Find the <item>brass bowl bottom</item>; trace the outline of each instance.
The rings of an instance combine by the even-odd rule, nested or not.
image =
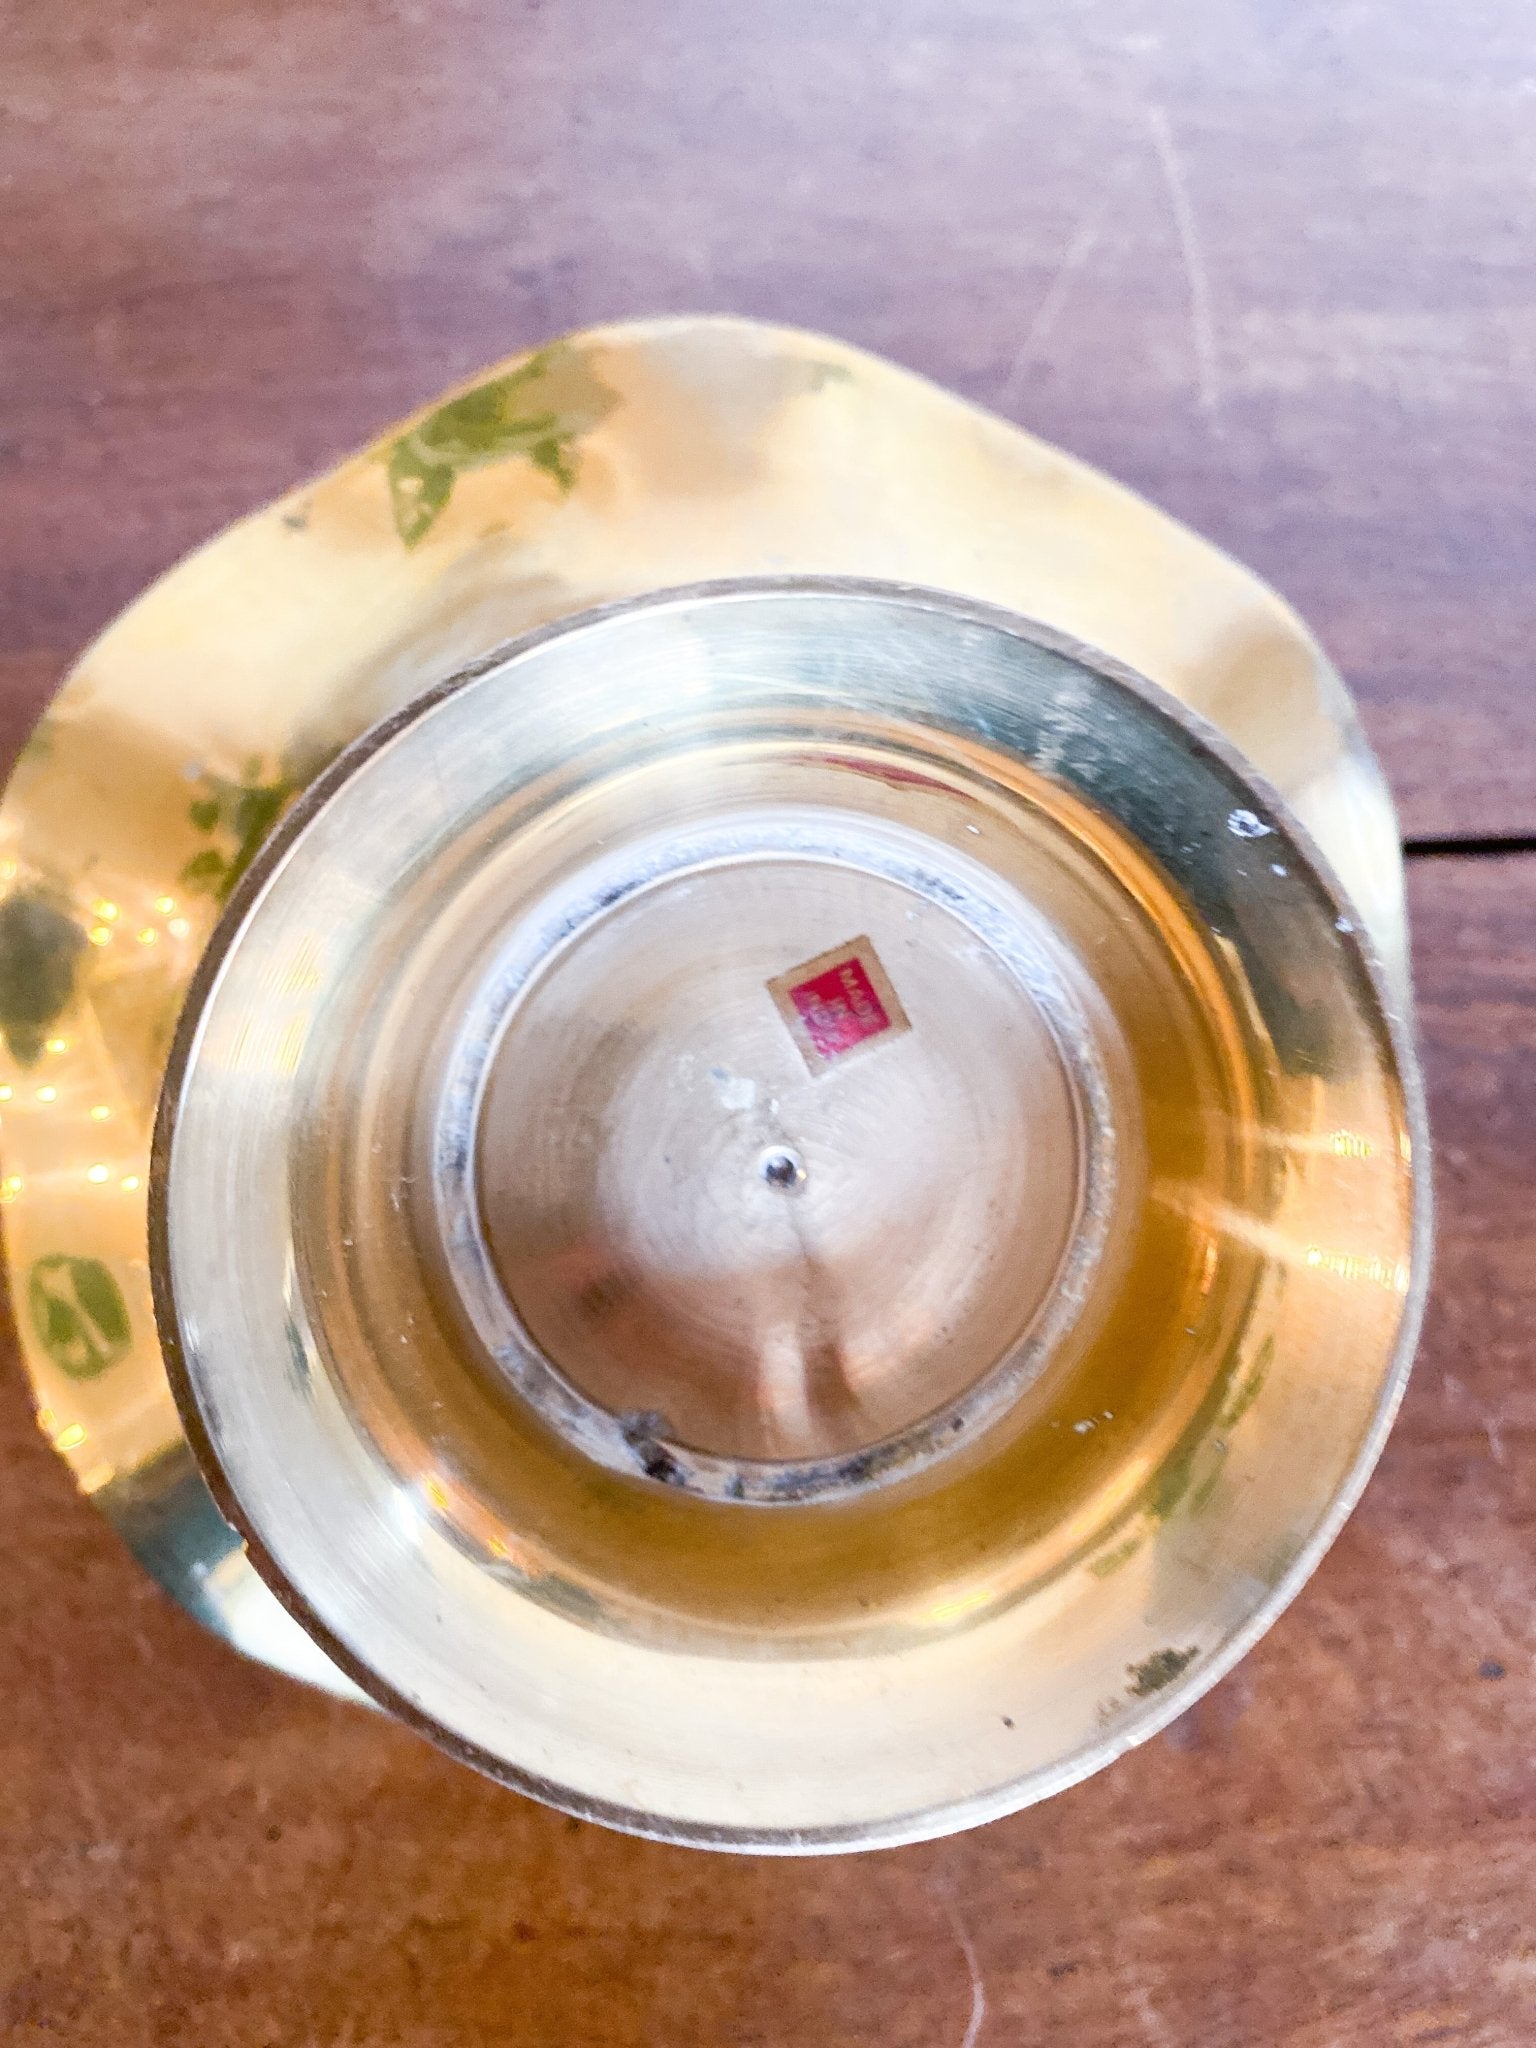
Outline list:
[[[1208,730],[1117,667],[1011,616],[928,592],[802,579],[707,587],[598,612],[519,643],[368,735],[313,786],[255,862],[195,980],[166,1083],[152,1212],[158,1312],[189,1437],[265,1578],[363,1688],[480,1766],[572,1809],[677,1838],[795,1849],[929,1834],[1041,1796],[1137,1739],[1239,1653],[1300,1582],[1365,1474],[1399,1387],[1413,1320],[1413,1118],[1390,1022],[1352,914],[1275,798]]]

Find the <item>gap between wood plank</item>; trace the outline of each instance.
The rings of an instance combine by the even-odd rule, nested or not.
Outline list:
[[[1401,841],[1405,858],[1478,857],[1516,856],[1536,852],[1536,834],[1508,834],[1485,836],[1411,836]]]

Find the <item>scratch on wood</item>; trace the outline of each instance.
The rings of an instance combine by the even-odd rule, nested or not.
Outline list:
[[[94,1838],[100,1842],[111,1834],[103,1808],[90,1778],[82,1766],[75,1763],[69,1766],[69,1775],[77,1795],[81,1812]]]
[[[1219,415],[1220,401],[1216,340],[1208,275],[1181,160],[1165,110],[1150,104],[1145,111],[1151,136],[1163,175],[1186,278],[1198,400],[1203,410],[1215,420]]]
[[[974,1943],[961,1915],[952,1890],[946,1883],[940,1892],[951,1926],[966,1963],[969,1975],[971,1999],[969,2014],[960,2048],[976,2048],[987,2011],[987,2001],[984,1981]]]
[[[1026,371],[1035,363],[1067,300],[1072,285],[1097,247],[1111,198],[1120,183],[1124,164],[1116,166],[1106,179],[1095,203],[1085,213],[1046,289],[998,391],[995,403],[1004,408],[1015,401]]]

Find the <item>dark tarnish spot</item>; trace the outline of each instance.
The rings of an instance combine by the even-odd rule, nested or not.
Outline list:
[[[687,1476],[659,1438],[667,1427],[665,1417],[652,1413],[643,1413],[626,1419],[623,1429],[624,1438],[645,1475],[658,1483],[687,1488]]]
[[[620,1272],[609,1270],[598,1275],[581,1288],[577,1296],[577,1305],[588,1321],[599,1322],[607,1320],[624,1307],[633,1295],[634,1289],[628,1278]]]
[[[882,1444],[876,1444],[843,1460],[837,1469],[837,1477],[844,1485],[859,1486],[898,1470],[922,1450],[922,1443],[903,1436]]]
[[[284,1323],[284,1334],[288,1355],[287,1376],[291,1385],[302,1395],[308,1398],[313,1384],[313,1369],[302,1328],[296,1320],[290,1317]]]
[[[1126,1667],[1131,1681],[1128,1691],[1133,1697],[1148,1698],[1175,1680],[1185,1671],[1198,1654],[1198,1645],[1180,1651],[1168,1647],[1155,1653],[1140,1665]]]
[[[522,1582],[544,1606],[553,1611],[588,1624],[599,1624],[604,1618],[603,1606],[586,1588],[555,1573],[542,1573],[532,1577],[525,1577]]]
[[[1496,1659],[1489,1658],[1484,1660],[1479,1666],[1478,1674],[1480,1678],[1487,1680],[1498,1680],[1504,1678],[1506,1674],[1506,1667]]]
[[[48,1029],[68,1006],[74,994],[78,959],[86,940],[74,920],[40,894],[14,894],[0,908],[0,1030],[13,1057],[26,1066],[40,1058]]]
[[[670,1485],[686,1485],[684,1473],[669,1453],[660,1445],[643,1443],[634,1446],[646,1476],[657,1482]]]

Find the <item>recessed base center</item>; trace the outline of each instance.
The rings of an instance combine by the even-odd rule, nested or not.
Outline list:
[[[1083,1226],[1089,1141],[1105,1142],[1083,1090],[1087,1041],[1034,914],[966,856],[905,829],[853,817],[805,822],[772,814],[713,838],[698,831],[636,850],[624,879],[595,872],[514,940],[529,966],[502,970],[505,1017],[488,1041],[474,1149],[475,1200],[485,1260],[508,1317],[497,1357],[558,1427],[604,1461],[729,1498],[801,1498],[934,1455],[962,1439],[1001,1373],[1016,1389],[1033,1374],[1029,1344],[1061,1302],[1065,1269],[1092,1254]]]
[[[785,1191],[796,1191],[803,1185],[806,1177],[804,1164],[797,1153],[790,1150],[774,1148],[766,1153],[760,1164],[761,1177],[772,1187]]]

